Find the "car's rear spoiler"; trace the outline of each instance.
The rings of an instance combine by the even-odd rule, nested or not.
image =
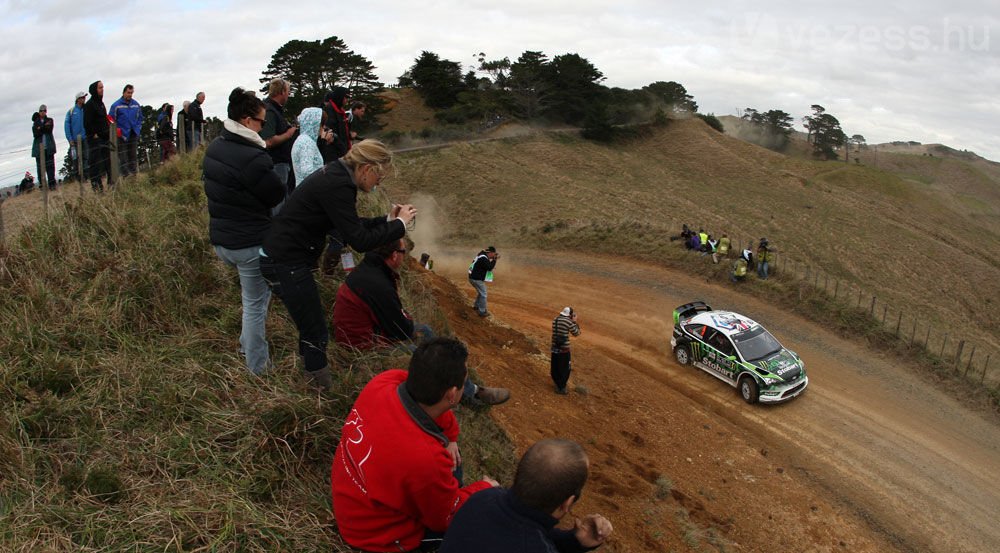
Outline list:
[[[679,306],[673,311],[673,318],[674,324],[678,323],[680,318],[689,318],[700,312],[710,311],[713,309],[703,301],[696,301]]]

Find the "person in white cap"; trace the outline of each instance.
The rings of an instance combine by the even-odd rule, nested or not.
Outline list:
[[[83,178],[83,175],[77,175],[79,165],[76,162],[80,154],[84,156],[84,166],[86,166],[86,131],[84,125],[84,112],[83,107],[87,97],[86,93],[81,91],[76,94],[74,106],[67,111],[64,122],[64,132],[69,145],[70,156],[74,163],[69,168],[69,178]],[[77,143],[78,137],[82,142],[82,147],[81,151],[77,151]]]
[[[556,388],[556,393],[563,395],[567,394],[566,386],[571,372],[570,335],[579,336],[580,330],[577,320],[577,315],[572,307],[565,307],[553,321],[552,330],[551,366],[550,373]]]

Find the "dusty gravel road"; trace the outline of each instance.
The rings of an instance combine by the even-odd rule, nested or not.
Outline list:
[[[632,471],[669,475],[678,489],[690,488],[677,501],[695,495],[712,516],[704,520],[737,550],[879,550],[961,552],[1000,552],[1000,426],[992,416],[971,411],[910,369],[813,323],[719,285],[647,265],[619,259],[522,251],[504,251],[488,293],[494,327],[508,326],[525,334],[545,353],[552,317],[567,304],[579,313],[583,335],[574,341],[574,373],[570,384],[586,388],[569,397],[580,404],[549,415],[589,429],[592,449],[619,450],[601,436],[640,430],[644,455]],[[672,308],[695,299],[752,316],[804,359],[811,382],[806,394],[781,406],[746,406],[732,388],[698,370],[676,364],[668,350]],[[500,384],[510,386],[538,411],[531,417],[520,416],[515,407],[494,411],[521,444],[546,433],[546,406],[558,401],[551,392],[544,353],[538,356],[531,377],[516,383],[503,382],[504,372],[486,373]],[[465,275],[471,254],[452,257],[438,255],[436,269],[472,297]],[[611,500],[613,489],[607,488],[597,504],[622,510],[618,518],[649,515],[651,509],[628,497]],[[616,550],[661,549],[654,532],[642,543]],[[618,471],[603,478],[628,489],[629,475]],[[765,476],[775,470],[782,475],[776,485]],[[629,412],[627,419],[615,411],[615,405]],[[777,522],[778,512],[792,522]],[[682,540],[692,549],[696,538]],[[683,521],[666,527],[684,528]]]

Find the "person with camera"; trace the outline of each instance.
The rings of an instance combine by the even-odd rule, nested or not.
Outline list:
[[[494,246],[489,246],[485,249],[480,251],[469,268],[469,281],[477,293],[474,307],[481,317],[485,317],[490,316],[487,307],[487,292],[486,288],[487,274],[494,269],[499,256]]]
[[[556,388],[556,394],[567,395],[567,385],[571,370],[570,336],[580,336],[577,314],[572,307],[565,307],[553,321],[552,326],[552,339],[550,373]]]

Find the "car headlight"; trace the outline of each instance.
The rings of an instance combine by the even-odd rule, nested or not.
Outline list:
[[[770,386],[783,381],[779,378],[763,377],[762,379],[767,386]]]

